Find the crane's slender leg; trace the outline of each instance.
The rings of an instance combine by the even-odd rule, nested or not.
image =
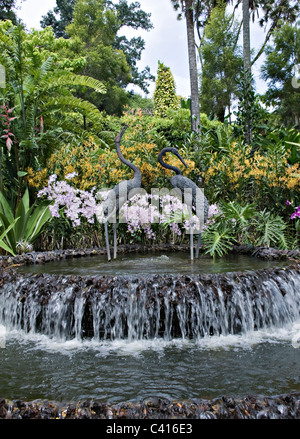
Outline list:
[[[196,255],[197,260],[199,257],[199,252],[201,241],[202,234],[200,233],[199,232],[197,244]]]
[[[193,241],[193,225],[191,225],[190,241],[190,251],[191,259],[193,262],[194,258],[194,254],[193,247],[194,246]]]
[[[113,227],[114,243],[114,259],[116,259],[117,255],[117,224],[115,220]]]
[[[110,218],[114,215],[115,215],[115,210],[114,210],[106,217],[105,222],[105,234],[107,253],[108,261],[112,260],[111,259],[110,248],[109,241],[108,226],[108,222]],[[116,225],[116,221],[114,221],[114,256],[116,253],[116,231],[115,229]]]
[[[188,207],[189,212],[190,216],[190,250],[190,257],[192,262],[194,259],[194,248],[193,250],[194,244],[193,240],[194,222],[192,216],[192,211],[190,207]]]
[[[111,259],[110,250],[109,240],[108,229],[108,223],[109,222],[105,221],[105,237],[106,241],[107,255],[108,261],[112,260]]]

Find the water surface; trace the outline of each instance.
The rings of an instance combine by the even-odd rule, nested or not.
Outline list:
[[[133,338],[119,336],[114,339],[80,338],[80,331],[75,331],[79,337],[65,337],[63,325],[58,325],[60,332],[54,331],[56,322],[66,324],[65,316],[71,316],[69,324],[79,329],[83,320],[83,307],[86,291],[76,296],[74,310],[62,299],[73,292],[73,286],[65,285],[66,291],[54,291],[45,316],[45,323],[49,322],[49,331],[41,333],[34,329],[39,307],[29,293],[23,310],[19,310],[24,294],[21,288],[15,298],[16,284],[8,285],[2,295],[2,307],[5,311],[0,322],[3,326],[0,344],[0,396],[9,399],[20,399],[24,400],[47,399],[60,402],[90,399],[111,403],[142,400],[153,397],[181,400],[205,399],[224,396],[241,397],[248,395],[276,395],[300,390],[300,362],[299,275],[295,273],[290,278],[282,275],[277,279],[286,294],[281,293],[274,279],[260,280],[253,275],[247,293],[242,285],[234,284],[232,296],[226,302],[228,310],[224,308],[224,298],[219,285],[220,304],[216,302],[215,285],[202,291],[199,285],[199,303],[192,302],[195,321],[200,328],[213,325],[214,320],[224,320],[225,329],[219,332],[202,331],[204,336],[191,339],[183,337],[175,339],[164,334],[159,338],[137,333]],[[108,263],[105,256],[85,257],[20,267],[21,272],[88,275],[161,274],[194,274],[252,270],[287,265],[286,261],[264,261],[242,255],[233,255],[214,261],[205,257],[191,263],[188,253],[156,254],[142,254],[118,255],[118,259]],[[138,303],[134,294],[136,285],[131,286],[126,294],[121,284],[114,292],[112,305],[105,293],[96,297],[93,310],[94,324],[103,324],[101,310],[104,309],[110,329],[118,323],[118,309],[126,318],[130,328],[138,328],[144,321],[146,330],[152,320],[159,316],[160,308],[149,309],[141,290]],[[184,303],[180,303],[175,311],[183,329],[190,318]],[[230,332],[225,323],[237,319],[246,325],[240,334]],[[250,293],[254,286],[258,286],[256,302],[251,299]],[[29,324],[26,332],[22,328],[22,320],[27,315]],[[163,304],[167,307],[169,295],[165,295]],[[19,283],[26,285],[26,275]]]
[[[248,395],[274,395],[300,390],[300,350],[292,346],[291,339],[294,327],[285,330],[261,332],[244,336],[213,337],[197,342],[178,340],[169,341],[157,340],[129,342],[125,340],[117,340],[113,342],[80,342],[76,340],[62,343],[43,337],[24,335],[20,333],[7,334],[6,349],[0,349],[0,395],[7,398],[28,400],[43,399],[58,401],[76,401],[90,398],[105,402],[115,403],[127,401],[138,401],[155,396],[172,400],[181,400],[197,398],[211,398],[224,396],[241,397]]]
[[[169,275],[184,274],[222,273],[226,272],[262,269],[288,265],[288,261],[268,261],[245,255],[228,255],[222,258],[214,260],[209,257],[202,257],[193,261],[190,260],[189,253],[178,252],[178,253],[136,254],[119,254],[116,260],[108,262],[106,256],[97,256],[77,258],[72,258],[59,261],[52,261],[42,265],[37,264],[33,265],[22,266],[19,270],[23,273],[29,272],[38,273],[45,273],[67,275],[71,274],[82,275],[98,275],[151,274]]]

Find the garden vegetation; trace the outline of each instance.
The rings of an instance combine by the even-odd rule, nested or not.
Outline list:
[[[2,254],[14,254],[29,251],[104,246],[104,226],[97,220],[97,192],[104,188],[109,189],[121,181],[132,177],[132,171],[121,163],[117,156],[114,140],[124,124],[128,126],[121,145],[123,156],[140,168],[143,177],[142,186],[148,195],[128,204],[124,214],[127,220],[118,227],[118,243],[189,243],[189,237],[185,232],[187,217],[183,206],[174,198],[161,201],[169,205],[169,215],[167,219],[156,213],[158,220],[153,224],[145,219],[149,213],[152,188],[170,188],[169,178],[174,174],[158,165],[157,158],[162,148],[169,146],[178,148],[188,167],[184,167],[174,155],[165,158],[203,188],[210,205],[209,218],[201,235],[204,251],[214,257],[221,256],[236,244],[273,247],[288,249],[300,247],[300,80],[296,73],[300,62],[300,36],[296,21],[289,23],[278,20],[264,48],[265,58],[261,73],[270,86],[263,96],[256,93],[252,74],[243,70],[243,54],[237,43],[242,24],[229,16],[223,3],[208,2],[212,12],[206,20],[199,54],[202,64],[199,93],[200,109],[197,130],[193,121],[191,101],[177,95],[171,69],[160,60],[156,74],[156,88],[153,99],[128,91],[130,85],[138,85],[144,93],[153,77],[148,68],[141,73],[136,66],[145,44],[140,37],[129,41],[120,35],[123,26],[152,31],[150,16],[142,11],[138,3],[76,0],[64,8],[64,2],[57,2],[56,15],[50,12],[42,20],[44,30],[28,30],[18,21],[13,2],[4,10],[0,1],[0,62],[5,72],[5,84],[0,89],[0,128],[2,132],[0,143],[0,247]],[[228,38],[222,38],[214,29],[219,22]],[[184,212],[179,222],[179,211]],[[90,21],[85,20],[89,10]]]

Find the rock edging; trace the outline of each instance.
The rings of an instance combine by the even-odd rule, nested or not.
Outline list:
[[[0,419],[101,419],[105,420],[124,419],[246,419],[300,419],[300,393],[291,393],[282,395],[262,397],[250,396],[243,398],[232,398],[224,397],[207,400],[202,399],[190,401],[171,401],[155,397],[139,402],[125,402],[112,405],[91,400],[81,401],[64,405],[53,402],[38,400],[29,402],[17,400],[11,402],[0,398]]]
[[[14,256],[0,256],[0,268],[5,268],[16,265],[35,264],[43,264],[52,261],[56,261],[73,258],[79,258],[89,256],[97,256],[106,254],[106,250],[105,246],[100,248],[82,249],[76,249],[58,250],[43,252],[32,252]],[[300,250],[281,250],[273,248],[246,246],[234,246],[231,253],[243,254],[266,260],[283,260],[288,259],[292,261],[300,261]],[[166,252],[175,252],[179,251],[184,252],[189,252],[189,246],[185,245],[180,245],[164,244],[147,246],[149,245],[128,245],[118,245],[118,252],[123,254],[128,253],[157,252],[165,251]]]

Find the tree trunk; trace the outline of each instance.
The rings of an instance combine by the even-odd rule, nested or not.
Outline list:
[[[244,69],[244,73],[245,87],[250,90],[251,86],[251,65],[250,42],[250,14],[249,10],[250,6],[249,4],[249,0],[243,0],[242,6],[243,12],[243,53]],[[245,140],[248,145],[252,142],[252,127],[250,103],[245,101],[245,108],[248,108],[247,114],[245,122]],[[248,90],[246,90],[246,100],[249,95]]]
[[[185,0],[185,10],[187,30],[188,49],[189,67],[191,90],[191,126],[193,131],[200,132],[200,111],[199,96],[198,75],[196,53],[195,39],[194,32],[194,27],[193,10],[191,9],[193,4],[193,0]]]
[[[250,74],[251,72],[251,68],[250,47],[250,21],[249,4],[249,0],[243,0],[243,5],[242,3],[243,9],[243,50],[244,68],[245,74],[249,72]]]

